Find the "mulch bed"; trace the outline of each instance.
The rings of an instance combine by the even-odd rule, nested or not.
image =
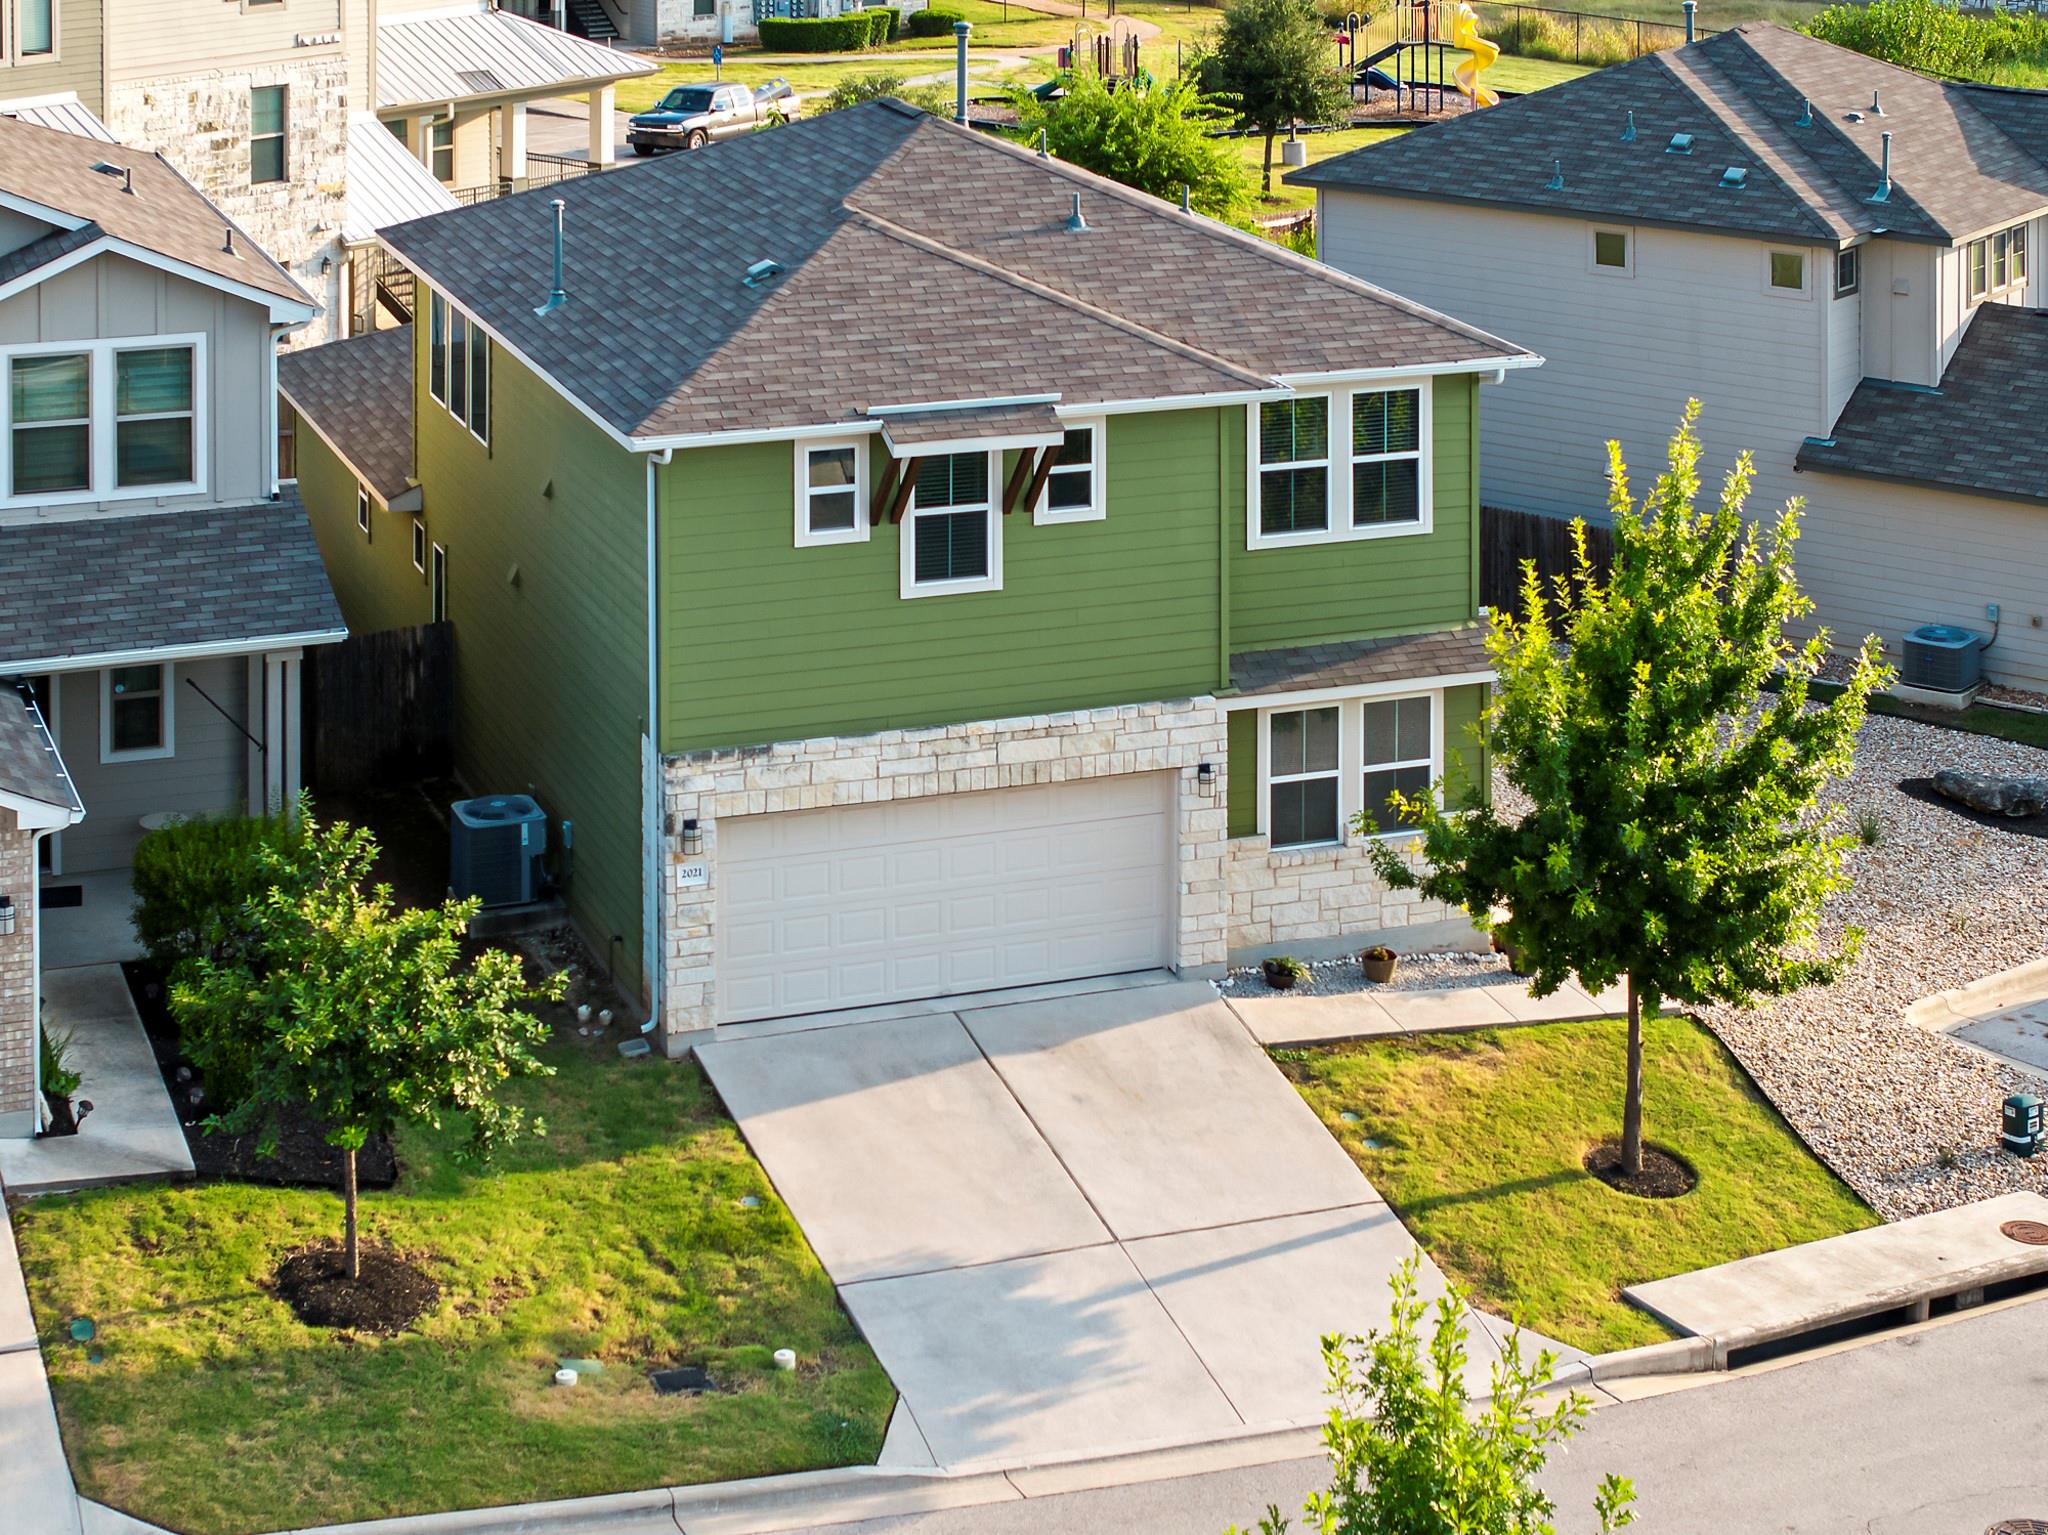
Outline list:
[[[346,1277],[344,1248],[340,1242],[329,1241],[311,1245],[286,1256],[271,1281],[274,1291],[306,1325],[375,1334],[393,1334],[404,1330],[438,1302],[439,1285],[415,1264],[387,1247],[359,1242],[359,1278],[352,1282]]]
[[[183,1055],[178,1028],[168,1011],[166,992],[159,976],[145,961],[124,962],[123,971],[184,1133],[197,1178],[231,1180],[277,1186],[340,1190],[343,1162],[341,1151],[325,1142],[323,1124],[303,1114],[284,1115],[276,1130],[276,1144],[270,1157],[258,1155],[259,1134],[226,1135],[206,1132],[202,1123],[218,1106],[206,1100],[203,1078]],[[386,1137],[373,1135],[357,1157],[358,1186],[367,1189],[389,1188],[396,1182],[398,1169],[391,1143]]]
[[[1674,1198],[1690,1192],[1697,1184],[1697,1174],[1686,1162],[1672,1154],[1646,1143],[1642,1150],[1643,1171],[1631,1179],[1620,1172],[1621,1150],[1619,1141],[1604,1141],[1588,1152],[1584,1160],[1586,1170],[1615,1190],[1639,1197],[1655,1199]]]
[[[2048,840],[2048,814],[2025,817],[2010,817],[1981,811],[1941,794],[1935,789],[1931,778],[1911,778],[1898,782],[1898,789],[1910,798],[1939,807],[1975,824],[2017,836]]]

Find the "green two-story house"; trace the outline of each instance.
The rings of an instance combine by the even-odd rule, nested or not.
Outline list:
[[[658,1013],[671,1048],[722,1024],[1155,967],[1215,975],[1229,958],[1313,952],[1402,929],[1439,944],[1468,925],[1377,883],[1350,820],[1388,795],[1476,769],[1469,736],[1488,678],[1478,625],[1477,415],[1481,384],[1539,360],[1510,344],[1230,228],[888,100],[744,139],[399,226],[382,236],[420,283],[416,325],[287,358],[282,385],[301,415],[300,485],[352,629],[449,620],[456,636],[458,761],[476,792],[532,791],[557,824],[555,874],[584,933]]]

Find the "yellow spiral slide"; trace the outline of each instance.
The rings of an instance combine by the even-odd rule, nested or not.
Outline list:
[[[1499,47],[1479,34],[1479,19],[1469,4],[1459,3],[1455,8],[1452,32],[1452,45],[1470,55],[1455,66],[1453,77],[1455,87],[1478,107],[1494,107],[1500,99],[1495,91],[1478,83],[1478,75],[1496,63],[1500,51]]]

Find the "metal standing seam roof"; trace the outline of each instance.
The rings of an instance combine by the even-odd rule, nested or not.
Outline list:
[[[51,661],[286,640],[315,644],[343,638],[347,632],[303,507],[295,494],[250,506],[58,520],[0,528],[0,674]]]
[[[377,33],[376,108],[380,112],[403,106],[442,104],[461,99],[597,85],[656,72],[654,64],[514,14],[481,6],[471,12],[413,17],[399,16],[379,24]]]
[[[461,204],[381,121],[370,113],[352,113],[348,120],[346,148],[347,196],[342,233],[344,242],[352,245],[373,242],[378,231],[391,225],[453,209]]]
[[[1797,469],[1870,477],[2048,504],[2048,320],[2048,312],[1986,302],[1978,307],[1936,390],[1866,379],[1855,391],[1827,441],[1802,443],[1795,460]]]
[[[412,386],[413,328],[405,325],[281,354],[278,363],[278,390],[387,507],[411,489],[415,447]]]
[[[1938,81],[1770,23],[1754,21],[1676,50],[1649,55],[1288,174],[1290,184],[1339,188],[1841,245],[1876,234],[1949,243],[2048,210],[2048,92],[2009,91]],[[1882,184],[1883,133],[1891,132],[1892,187],[1883,201],[1872,200]],[[1721,184],[1731,165],[1748,170],[1740,189]],[[1676,134],[1692,135],[1690,153],[1671,152]],[[1632,113],[1635,136],[1623,137]]]
[[[83,805],[51,737],[25,689],[0,683],[0,793],[81,814]]]
[[[105,143],[117,143],[113,134],[98,117],[81,102],[76,92],[67,91],[39,97],[14,99],[0,103],[0,114]]]
[[[1276,245],[888,99],[392,228],[381,237],[400,258],[622,436],[643,439],[869,421],[873,408],[935,401],[1055,396],[1070,404],[1270,391],[1281,378],[1380,368],[1471,369],[1535,364],[1527,351]],[[534,312],[548,292],[555,197],[566,204],[566,306],[547,317]],[[745,274],[766,259],[781,273],[749,286]],[[1078,195],[1087,231],[1067,227]]]

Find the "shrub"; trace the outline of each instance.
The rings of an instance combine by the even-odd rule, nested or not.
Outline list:
[[[1969,16],[1938,0],[1874,0],[1868,4],[1833,4],[1813,18],[1805,29],[1813,36],[1921,73],[1965,79],[1986,77],[1996,65],[2048,56],[2048,16],[1997,11]]]
[[[876,19],[876,33],[871,40],[872,46],[895,42],[901,33],[902,15],[899,9],[892,7],[880,7],[870,6],[862,13]]]
[[[952,95],[945,87],[934,85],[912,85],[905,74],[889,71],[876,71],[842,78],[823,99],[816,109],[823,112],[836,111],[885,96],[895,97],[939,116],[950,116],[953,109]]]
[[[53,1032],[45,1024],[41,1030],[39,1085],[41,1091],[59,1099],[71,1098],[82,1084],[82,1076],[71,1066],[70,1051],[73,1040],[73,1032],[61,1030]]]
[[[1679,41],[1682,33],[1663,24],[1644,28],[1626,20],[1583,17],[1572,20],[1562,15],[1524,11],[1502,16],[1484,28],[1484,35],[1508,55],[1598,66],[1614,65]]]
[[[137,901],[133,926],[150,961],[168,977],[184,962],[197,956],[225,962],[238,956],[246,937],[243,907],[275,885],[260,855],[267,850],[287,851],[301,839],[296,824],[282,816],[191,819],[146,834],[136,850],[132,880]]]
[[[910,36],[921,38],[950,36],[955,23],[966,19],[961,13],[935,6],[910,13],[904,20],[904,27]]]
[[[878,10],[851,12],[828,18],[762,18],[759,24],[760,43],[765,50],[796,53],[831,53],[864,51],[874,45],[888,28],[890,18]]]
[[[1211,136],[1215,128],[1230,119],[1228,110],[1198,91],[1191,77],[1111,90],[1089,70],[1072,74],[1063,97],[1043,101],[1023,89],[1012,90],[1011,99],[1019,115],[1019,134],[1029,142],[1043,129],[1049,152],[1060,159],[1176,204],[1185,183],[1194,209],[1225,220],[1240,217],[1252,202],[1249,174],[1228,141]]]

